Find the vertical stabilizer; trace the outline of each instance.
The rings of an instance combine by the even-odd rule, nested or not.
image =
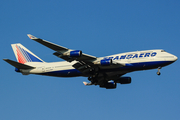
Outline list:
[[[11,44],[13,50],[15,55],[18,62],[23,64],[29,62],[45,62],[37,56],[22,45],[19,43],[17,44]]]

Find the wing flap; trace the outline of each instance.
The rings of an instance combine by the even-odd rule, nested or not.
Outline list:
[[[97,57],[86,54],[82,53],[82,56],[76,59],[79,61],[84,60],[93,60],[97,59]]]
[[[67,61],[70,61],[70,58],[67,56],[63,56],[62,53],[58,52],[54,52],[53,55],[54,55]]]
[[[36,68],[34,67],[20,63],[9,59],[2,59],[5,61],[15,67],[19,69],[31,69]]]

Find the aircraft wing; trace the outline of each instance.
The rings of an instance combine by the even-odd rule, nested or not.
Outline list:
[[[41,44],[57,52],[53,53],[54,55],[63,59],[69,62],[73,61],[73,59],[74,61],[73,57],[69,56],[68,54],[75,52],[77,52],[77,50],[75,51],[71,49],[69,49],[65,47],[58,45],[42,39],[36,37],[30,34],[27,34],[28,37],[33,40],[40,43]],[[74,60],[80,61],[87,61],[96,60],[96,58],[97,57],[86,54],[82,53],[82,51],[80,51],[81,53],[81,57],[76,57],[76,59]]]
[[[79,50],[75,50],[69,49],[67,48],[50,42],[36,37],[30,34],[26,35],[31,39],[55,51],[57,51],[53,53],[53,54],[58,57],[63,59],[69,62],[71,62],[75,60],[77,61],[79,61],[72,66],[84,74],[90,74],[88,73],[92,70],[98,69],[101,63],[98,63],[99,61],[97,57],[82,53],[83,52]],[[105,61],[105,65],[107,62],[117,67],[121,67],[125,66],[124,64],[112,62],[112,60],[108,60],[110,61]]]

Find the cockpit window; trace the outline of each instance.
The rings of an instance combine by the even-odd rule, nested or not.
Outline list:
[[[161,50],[161,52],[167,52],[165,50]]]

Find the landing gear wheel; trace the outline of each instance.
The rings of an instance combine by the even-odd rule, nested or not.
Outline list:
[[[91,82],[93,84],[97,82],[97,79],[92,79]]]
[[[91,81],[92,79],[92,77],[88,77],[88,80]]]
[[[158,67],[158,70],[157,75],[158,75],[162,74],[160,72],[161,67]]]
[[[161,73],[159,72],[157,72],[157,75],[161,75]]]
[[[99,68],[90,68],[89,70],[90,76],[88,78],[89,82],[90,80],[92,84],[97,83],[99,81],[97,80],[99,73]]]
[[[89,71],[91,73],[95,72],[94,71],[94,68],[90,68]]]
[[[98,73],[96,73],[96,74],[88,77],[88,80],[91,81],[92,85],[93,84],[97,82]]]

